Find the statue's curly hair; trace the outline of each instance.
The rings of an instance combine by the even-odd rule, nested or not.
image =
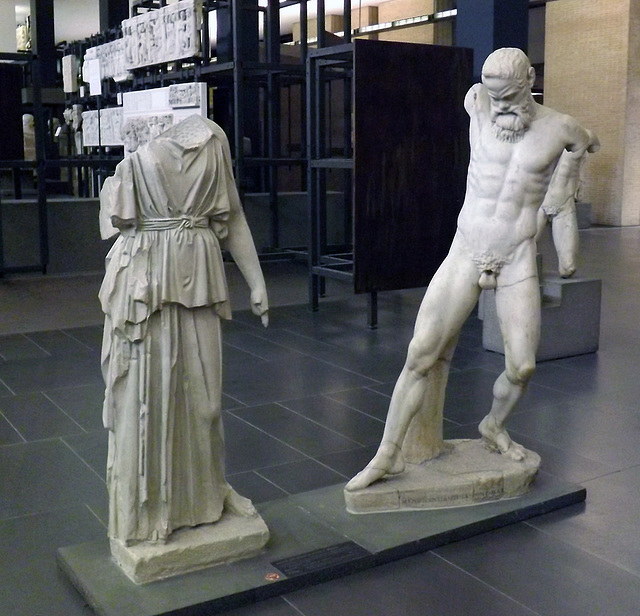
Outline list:
[[[522,88],[528,84],[529,70],[531,66],[529,59],[523,51],[517,48],[501,48],[491,53],[484,62],[482,70],[482,77],[492,77],[515,80]]]

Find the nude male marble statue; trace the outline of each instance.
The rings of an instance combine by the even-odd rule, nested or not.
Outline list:
[[[113,552],[141,544],[161,545],[171,541],[179,529],[213,525],[227,513],[240,518],[257,518],[257,513],[250,501],[237,493],[227,482],[224,472],[224,446],[221,412],[221,341],[220,320],[231,318],[221,247],[230,252],[250,287],[252,311],[268,326],[268,303],[264,279],[234,182],[228,140],[217,124],[194,114],[129,155],[118,165],[114,176],[106,180],[101,193],[100,227],[103,238],[119,235],[108,256],[106,272],[99,296],[105,315],[102,363],[106,386],[103,419],[109,434],[107,477],[109,496],[109,534]]]
[[[388,475],[401,473],[405,467],[402,445],[412,420],[422,408],[429,406],[429,373],[435,366],[450,363],[461,327],[473,309],[483,289],[495,289],[496,305],[505,344],[505,369],[494,384],[492,408],[479,425],[479,432],[486,445],[514,461],[522,461],[527,451],[511,439],[505,428],[505,422],[525,391],[535,369],[535,356],[540,330],[540,301],[536,263],[537,214],[563,150],[580,157],[585,151],[596,151],[598,140],[574,119],[535,102],[531,93],[535,73],[524,53],[520,49],[505,48],[492,52],[482,68],[482,83],[474,85],[466,95],[464,105],[470,116],[470,138],[471,152],[465,199],[458,220],[458,227],[449,252],[428,287],[421,305],[404,367],[393,392],[381,444],[372,461],[345,486],[346,493],[360,490]]]

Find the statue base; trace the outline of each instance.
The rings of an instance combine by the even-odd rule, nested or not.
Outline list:
[[[368,487],[360,490],[344,492],[347,511],[358,514],[384,512],[434,509],[467,506],[517,497],[526,493],[534,479],[540,464],[540,456],[527,449],[524,461],[516,462],[489,448],[480,440],[459,439],[445,442],[445,451],[437,457],[420,464],[407,464],[404,472],[394,476],[389,475]]]
[[[260,552],[269,539],[269,531],[263,519],[258,515],[248,518],[225,512],[220,520],[213,524],[207,524],[191,528],[180,528],[171,535],[166,543],[151,543],[145,542],[129,546],[118,540],[111,540],[111,553],[114,560],[124,573],[136,584],[143,584],[207,567],[254,556]]]

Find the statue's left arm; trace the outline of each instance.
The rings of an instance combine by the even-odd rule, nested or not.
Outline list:
[[[575,197],[578,188],[580,168],[588,152],[596,152],[601,145],[593,132],[580,126],[573,118],[568,118],[569,137],[573,137],[560,158],[552,178],[543,203],[538,213],[538,233],[536,239],[540,236],[544,223],[547,219],[551,220],[553,241],[558,257],[559,273],[564,278],[572,276],[577,268],[579,245],[578,226],[575,208]]]
[[[224,174],[230,207],[228,222],[228,234],[221,242],[222,247],[229,251],[244,277],[251,291],[251,308],[253,313],[261,317],[262,322],[265,328],[268,324],[268,301],[265,282],[251,233],[244,214],[232,173],[231,158],[228,143],[223,141]]]

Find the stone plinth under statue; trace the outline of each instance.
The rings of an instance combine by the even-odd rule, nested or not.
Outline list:
[[[526,493],[535,479],[541,460],[538,454],[523,448],[524,459],[516,461],[504,455],[483,439],[467,439],[443,440],[442,433],[444,400],[449,371],[449,361],[439,360],[427,375],[426,403],[411,422],[402,446],[402,456],[406,464],[402,472],[387,475],[363,489],[351,490],[345,487],[344,494],[347,511],[353,514],[436,509],[467,506],[517,497]]]
[[[349,513],[369,513],[401,510],[432,509],[473,505],[521,496],[528,491],[540,464],[540,456],[528,450],[524,461],[516,462],[487,447],[480,439],[444,441],[444,451],[438,456],[421,464],[407,464],[403,473],[385,478],[363,490],[355,491],[345,491],[345,503]]]
[[[542,322],[540,343],[536,355],[537,361],[543,361],[596,352],[599,347],[602,280],[592,278],[563,278],[548,274],[542,279],[541,290],[542,294],[541,311]],[[482,295],[483,347],[488,350],[504,354],[504,343],[501,335],[495,304],[495,298],[491,291]]]
[[[205,567],[222,564],[257,555],[266,544],[269,538],[269,531],[263,519],[258,515],[249,518],[224,512],[217,522],[191,528],[187,527],[175,531],[165,543],[155,543],[145,542],[127,547],[123,542],[112,539],[110,543],[112,556],[116,563],[131,580],[137,584],[141,584],[197,570]]]

